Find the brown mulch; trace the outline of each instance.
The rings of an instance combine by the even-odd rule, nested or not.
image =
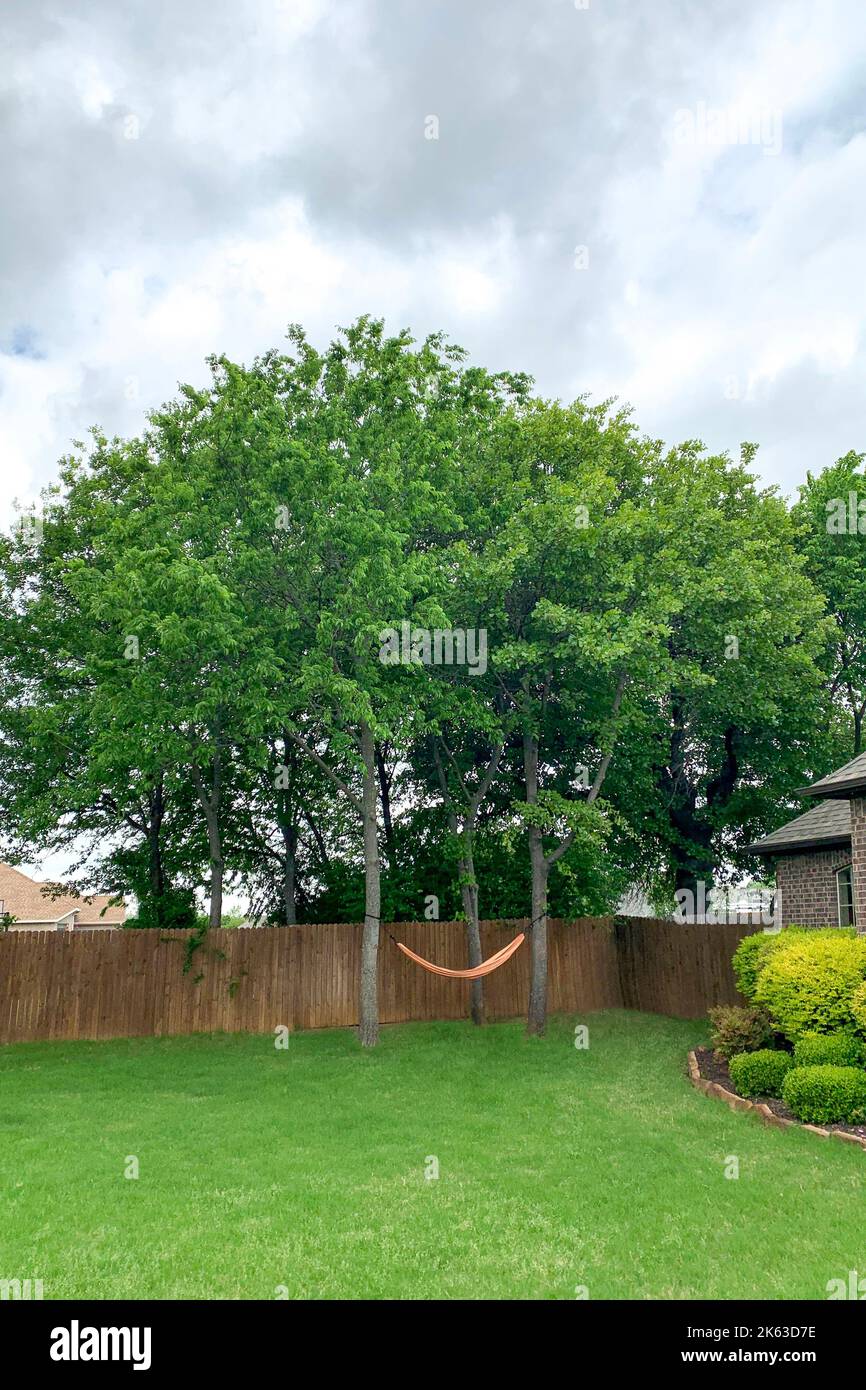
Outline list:
[[[701,1078],[718,1083],[736,1095],[740,1095],[730,1078],[727,1062],[711,1049],[705,1048],[695,1048],[695,1054]],[[775,1116],[801,1124],[782,1100],[765,1096],[747,1098],[766,1104]],[[823,1123],[820,1128],[830,1131],[839,1131],[853,1135],[866,1140],[866,1124],[854,1125]]]

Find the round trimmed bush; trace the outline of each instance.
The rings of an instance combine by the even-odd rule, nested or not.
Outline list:
[[[795,1045],[793,1055],[795,1067],[828,1065],[847,1067],[863,1066],[864,1052],[862,1044],[854,1037],[844,1034],[822,1034],[810,1032],[804,1034]]]
[[[755,1000],[766,1008],[776,1026],[791,1042],[795,1042],[807,1032],[856,1036],[858,1029],[852,1010],[855,994],[866,978],[866,939],[827,931],[793,933],[771,953],[759,973],[755,990]]]
[[[818,1065],[797,1067],[790,1070],[783,1084],[782,1097],[797,1118],[807,1123],[817,1124],[840,1123],[858,1124],[866,1121],[866,1071],[851,1066]]]
[[[792,1066],[792,1058],[789,1053],[770,1049],[764,1049],[750,1053],[742,1053],[732,1058],[729,1064],[730,1077],[737,1091],[745,1097],[761,1095],[779,1097],[786,1077]]]

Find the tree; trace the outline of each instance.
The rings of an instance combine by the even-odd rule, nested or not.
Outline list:
[[[797,545],[805,560],[806,573],[825,597],[834,628],[826,649],[825,678],[830,696],[843,721],[844,760],[863,752],[866,709],[866,492],[865,455],[849,452],[818,475],[809,474],[791,514],[798,528]]]
[[[83,610],[65,579],[72,566],[96,564],[105,516],[116,507],[130,475],[148,464],[140,445],[114,446],[111,466],[92,475],[82,453],[62,461],[60,486],[46,491],[40,516],[0,541],[0,676],[3,686],[0,750],[0,794],[7,851],[13,858],[32,858],[35,850],[70,850],[78,854],[81,891],[91,886],[94,873],[111,891],[149,897],[155,921],[177,921],[172,877],[188,870],[183,795],[162,749],[151,758],[138,737],[137,720],[130,721],[119,706],[107,723],[100,709],[97,669],[105,648],[105,625],[98,615]],[[96,452],[106,453],[105,442],[97,439]]]
[[[610,821],[601,794],[626,716],[631,683],[656,688],[660,634],[676,599],[646,542],[652,521],[643,499],[645,454],[625,416],[578,402],[569,407],[537,401],[514,411],[500,432],[489,482],[490,508],[481,552],[484,568],[497,579],[498,591],[491,603],[491,665],[520,737],[508,763],[525,833],[531,873],[532,979],[528,1011],[528,1031],[542,1034],[547,1019],[547,922],[550,872],[574,851],[583,857],[599,848],[610,832]]]
[[[348,329],[320,355],[297,328],[290,332],[291,353],[265,357],[255,370],[285,410],[285,433],[298,444],[300,455],[291,471],[275,471],[275,497],[283,524],[276,528],[271,589],[278,613],[290,610],[299,639],[299,658],[284,694],[290,738],[331,780],[360,818],[364,850],[365,897],[358,1034],[363,1046],[374,1046],[378,1036],[377,968],[382,899],[379,839],[384,744],[404,745],[424,725],[426,677],[422,657],[391,663],[383,635],[407,624],[428,630],[446,626],[448,544],[461,523],[453,504],[455,468],[463,466],[480,429],[499,411],[513,383],[476,370],[462,372],[463,353],[433,335],[417,348],[407,333],[387,338],[380,322],[364,318]]]
[[[823,759],[821,728],[827,723],[819,668],[827,635],[822,598],[806,576],[794,546],[795,532],[782,499],[771,489],[759,489],[748,468],[754,453],[747,445],[739,462],[705,455],[698,443],[690,443],[668,452],[653,469],[653,541],[679,600],[664,635],[667,680],[662,692],[634,691],[631,732],[613,772],[608,791],[645,878],[672,897],[675,890],[692,890],[750,868],[749,843],[777,825],[780,809]]]
[[[139,924],[172,925],[193,920],[195,892],[210,891],[209,925],[220,925],[224,881],[242,883],[268,921],[362,919],[359,1033],[365,1047],[378,1038],[377,966],[381,919],[417,915],[431,894],[465,918],[468,963],[481,961],[479,913],[530,917],[532,968],[528,1030],[543,1032],[547,1005],[547,914],[611,910],[625,884],[638,880],[660,893],[748,868],[747,847],[811,770],[824,771],[847,719],[858,748],[865,702],[861,457],[850,455],[804,488],[792,520],[781,499],[750,476],[751,445],[736,465],[691,441],[666,452],[608,403],[563,405],[531,398],[528,378],[467,367],[463,352],[436,335],[419,344],[364,317],[319,352],[295,326],[284,352],[271,351],[247,366],[212,357],[207,387],[188,386],[151,416],[141,440],[108,440],[99,433],[62,464],[36,548],[22,536],[0,540],[0,822],[12,855],[63,846],[80,852],[79,872],[139,898]],[[845,498],[845,532],[825,526],[832,499]],[[473,1018],[483,1019],[482,983],[474,984]],[[458,642],[477,639],[474,662]]]

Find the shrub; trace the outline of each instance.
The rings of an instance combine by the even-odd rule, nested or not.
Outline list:
[[[804,1034],[794,1046],[794,1067],[830,1065],[846,1067],[862,1066],[864,1061],[863,1045],[855,1038],[846,1034],[822,1034],[810,1032]]]
[[[773,1027],[765,1010],[752,1006],[722,1005],[709,1009],[712,1046],[717,1053],[727,1060],[739,1053],[750,1053],[766,1047],[773,1039]]]
[[[806,1032],[856,1034],[857,1026],[852,1009],[855,994],[866,978],[866,939],[821,930],[791,934],[770,954],[758,976],[754,999],[766,1008],[773,1022],[790,1041],[795,1042]]]
[[[785,1078],[782,1094],[784,1101],[799,1120],[814,1124],[839,1123],[860,1123],[866,1120],[866,1072],[856,1067],[828,1065],[794,1067]]]
[[[866,980],[854,990],[851,1002],[851,1011],[854,1024],[860,1034],[866,1036]]]
[[[733,954],[732,965],[738,989],[748,1000],[754,1002],[758,977],[772,955],[780,949],[784,949],[796,939],[804,938],[809,939],[819,935],[823,939],[856,939],[856,932],[854,928],[829,927],[816,929],[799,926],[790,926],[777,933],[758,932],[742,939]]]
[[[764,1095],[777,1097],[781,1095],[783,1082],[792,1065],[791,1055],[786,1052],[765,1049],[750,1053],[742,1053],[732,1058],[729,1065],[730,1077],[737,1091],[744,1096]]]
[[[769,934],[761,932],[742,938],[733,954],[732,963],[737,987],[742,995],[749,1001],[754,1001],[758,976],[773,950],[777,949],[783,934]]]

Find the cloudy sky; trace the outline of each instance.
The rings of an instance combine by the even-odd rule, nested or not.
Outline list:
[[[53,476],[58,457],[93,424],[127,434],[183,380],[202,381],[205,355],[216,350],[243,359],[281,342],[287,323],[300,320],[318,343],[365,310],[421,334],[441,327],[486,366],[528,370],[546,395],[616,395],[632,404],[641,428],[669,440],[699,436],[715,450],[757,440],[762,474],[790,493],[803,476],[851,448],[863,449],[866,174],[866,4],[852,0],[567,0],[28,0],[2,5],[0,281],[0,517]]]

